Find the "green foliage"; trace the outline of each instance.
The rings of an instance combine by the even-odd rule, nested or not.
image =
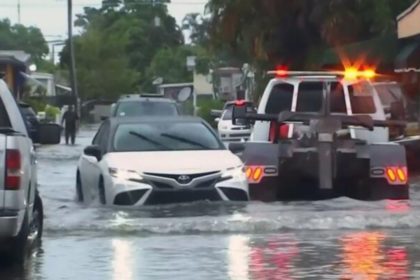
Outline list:
[[[25,98],[23,101],[32,107],[35,112],[39,112],[44,111],[47,105],[46,101],[41,98]]]
[[[46,105],[45,109],[46,117],[48,120],[55,121],[56,117],[61,113],[59,108],[53,106],[47,105]]]
[[[28,53],[32,56],[33,61],[38,64],[49,51],[48,46],[44,38],[42,33],[39,28],[33,27],[26,27],[22,25],[18,24],[12,25],[8,19],[0,20],[0,49],[5,50],[22,50]]]
[[[75,44],[77,75],[80,88],[79,90],[83,99],[100,98],[114,98],[123,93],[129,93],[143,89],[149,90],[153,89],[151,83],[154,76],[163,75],[166,81],[185,82],[186,72],[181,66],[186,64],[182,59],[188,51],[178,47],[182,45],[183,41],[182,33],[177,26],[174,18],[169,15],[166,6],[161,4],[168,1],[155,1],[156,5],[152,6],[150,1],[118,0],[106,0],[100,9],[86,8],[84,14],[77,17],[76,24],[83,29],[82,34],[76,38]],[[61,64],[63,68],[68,68],[69,62],[68,46],[63,51],[61,57]],[[160,26],[155,26],[155,17],[160,17]],[[163,62],[167,58],[171,58],[170,64]],[[170,55],[176,55],[173,59]]]
[[[216,127],[217,125],[214,120],[214,118],[211,114],[211,110],[220,110],[223,108],[224,104],[222,101],[218,100],[209,99],[205,99],[203,100],[199,100],[197,104],[199,108],[198,112],[198,116],[202,118],[210,124],[211,126]]]

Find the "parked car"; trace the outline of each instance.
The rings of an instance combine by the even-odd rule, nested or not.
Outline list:
[[[224,107],[224,109],[221,114],[221,116],[215,119],[218,125],[218,132],[220,137],[223,142],[239,142],[248,141],[250,137],[252,130],[252,126],[249,122],[245,122],[241,123],[241,120],[237,120],[236,124],[233,124],[232,119],[232,115],[233,107],[235,102],[227,102]],[[252,102],[244,101],[246,105],[249,112],[257,112]]]
[[[116,103],[112,105],[111,113],[111,117],[116,117],[157,116],[176,116],[181,115],[178,106],[176,102],[170,99],[159,97],[153,97],[153,95],[146,95],[134,94],[132,95],[123,95]]]
[[[43,210],[42,201],[37,189],[37,176],[35,152],[25,124],[25,121],[20,114],[20,110],[8,88],[4,82],[0,79],[0,257],[14,262],[23,263],[31,245],[40,240],[42,235],[43,223]]]
[[[243,201],[248,200],[248,186],[242,161],[226,148],[209,125],[199,118],[185,117],[148,118],[142,117],[134,118],[112,118],[103,122],[92,142],[91,146],[86,147],[78,163],[76,188],[78,201],[88,201],[98,197],[102,204],[122,206],[132,206],[187,202],[202,200],[219,201]]]
[[[30,137],[34,143],[38,143],[39,141],[39,135],[40,123],[35,112],[29,104],[23,102],[19,102],[18,104],[22,115],[25,122],[26,127]]]

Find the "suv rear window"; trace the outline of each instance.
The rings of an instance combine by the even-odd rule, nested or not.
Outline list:
[[[277,114],[283,111],[291,111],[293,97],[294,87],[292,84],[281,83],[274,86],[271,92],[267,102],[266,108],[265,110],[267,114]]]
[[[0,127],[11,127],[11,125],[8,114],[4,105],[3,101],[0,98]]]
[[[171,102],[164,102],[142,101],[125,101],[119,103],[116,110],[115,115],[119,117],[145,116],[177,116],[179,115],[176,104]]]
[[[323,102],[323,94],[324,82],[301,82],[299,86],[297,102],[296,112],[309,112],[313,113],[321,111]]]
[[[345,98],[344,89],[343,85],[339,82],[332,82],[330,85],[330,112],[333,113],[343,113],[345,114],[347,112]]]
[[[367,82],[361,82],[356,84],[350,85],[348,87],[351,106],[353,114],[372,114],[376,112],[376,110],[373,98],[372,88]]]

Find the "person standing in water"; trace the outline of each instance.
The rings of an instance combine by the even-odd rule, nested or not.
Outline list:
[[[75,141],[77,126],[79,118],[77,114],[74,110],[74,109],[73,105],[70,105],[68,109],[64,114],[62,118],[62,124],[65,124],[65,137],[66,145],[68,145],[69,141],[69,137],[72,145],[75,145]]]

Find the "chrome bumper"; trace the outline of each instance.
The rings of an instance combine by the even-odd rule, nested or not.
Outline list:
[[[25,214],[25,210],[16,211],[14,210],[0,210],[0,238],[8,237],[12,237],[17,236],[19,232],[24,219]]]

